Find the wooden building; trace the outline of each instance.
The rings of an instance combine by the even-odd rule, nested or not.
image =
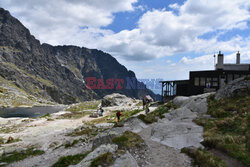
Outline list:
[[[239,51],[236,55],[236,64],[225,64],[223,63],[224,55],[219,52],[218,57],[217,63],[215,69],[216,70],[204,71],[190,71],[189,74],[189,80],[182,80],[164,81],[160,81],[161,84],[162,82],[162,100],[166,100],[171,99],[175,96],[188,96],[200,94],[208,92],[216,91],[221,87],[233,80],[244,76],[250,75],[250,64],[240,64],[240,55]]]

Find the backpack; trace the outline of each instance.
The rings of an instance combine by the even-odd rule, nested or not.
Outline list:
[[[119,111],[116,113],[116,114],[118,118],[121,114],[120,111]]]

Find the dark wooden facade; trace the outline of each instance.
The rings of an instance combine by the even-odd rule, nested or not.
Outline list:
[[[186,90],[188,89],[189,81],[190,80],[174,80],[172,81],[160,81],[162,84],[162,100],[166,99],[170,99],[175,96],[179,96],[185,94]]]
[[[188,96],[200,94],[205,93],[207,89],[213,90],[217,90],[224,85],[235,79],[245,76],[250,75],[250,71],[232,71],[216,70],[212,70],[210,71],[190,71],[189,76],[190,80],[185,80],[165,81],[161,81],[162,85],[162,99],[165,100],[171,99],[175,96]]]

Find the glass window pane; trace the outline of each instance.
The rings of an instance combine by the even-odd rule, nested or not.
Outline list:
[[[227,77],[227,79],[228,83],[232,81],[233,79],[233,75],[232,74],[228,74]]]
[[[240,77],[240,75],[239,74],[235,74],[234,77],[234,79],[236,79]]]
[[[202,77],[200,79],[200,86],[205,86],[205,79],[206,78]]]
[[[218,82],[212,82],[212,86],[217,87],[218,86]]]
[[[195,86],[199,86],[199,77],[195,77],[194,84]]]

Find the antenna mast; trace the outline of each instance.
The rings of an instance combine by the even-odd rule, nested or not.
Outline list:
[[[216,55],[214,53],[214,68],[216,65]]]

